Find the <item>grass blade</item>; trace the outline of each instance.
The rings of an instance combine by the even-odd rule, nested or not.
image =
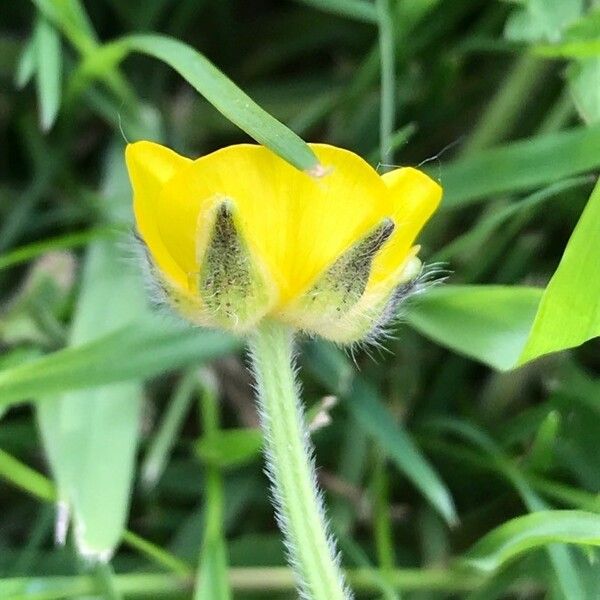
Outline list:
[[[192,394],[197,384],[197,376],[194,370],[189,370],[183,377],[175,389],[172,397],[169,402],[164,416],[157,431],[147,449],[146,456],[141,468],[141,478],[145,488],[152,488],[161,476],[171,451],[175,443],[184,419],[192,401]]]
[[[600,278],[598,274],[600,259],[600,184],[597,184],[579,221],[568,243],[559,265],[544,293],[528,340],[519,360],[521,364],[547,353],[577,346],[592,338],[600,335]]]
[[[74,347],[70,347],[0,372],[0,407],[31,399],[37,402],[47,395],[130,380],[136,378],[146,378],[158,375],[166,371],[212,359],[237,350],[241,345],[240,341],[220,332],[196,330],[186,327],[169,325],[157,317],[134,322],[93,341]]]
[[[224,497],[223,480],[221,468],[213,464],[205,464],[205,529],[201,552],[201,557],[197,575],[194,599],[199,600],[210,598],[216,600],[230,600],[232,596],[228,578],[228,566],[227,549],[224,534]],[[216,384],[210,374],[206,373],[201,377],[200,408],[204,438],[210,439],[219,433],[220,427],[220,419]]]
[[[582,127],[516,142],[481,152],[477,155],[463,158],[442,167],[441,172],[441,181],[445,190],[442,209],[457,209],[482,200],[492,195],[520,192],[551,184],[572,176],[590,171],[600,166],[600,124],[589,127]],[[438,169],[431,169],[432,175],[437,177]]]
[[[318,9],[327,12],[341,16],[350,18],[368,23],[377,24],[377,12],[375,7],[370,3],[365,0],[295,0],[298,2]]]
[[[354,374],[348,361],[340,351],[324,342],[311,344],[307,349],[306,356],[308,367],[332,393],[338,394],[343,398],[343,403],[358,425],[377,442],[399,468],[423,494],[446,521],[453,524],[457,519],[452,498],[447,487],[407,432],[395,420],[390,414],[376,389],[365,378],[359,377],[349,378]]]
[[[588,546],[600,546],[600,516],[589,512],[574,510],[554,510],[537,512],[510,520],[489,533],[467,552],[461,561],[479,570],[490,573],[496,571],[508,562],[525,552],[539,548],[555,542]]]
[[[449,285],[433,289],[418,299],[408,311],[406,317],[408,324],[419,332],[446,347],[500,370],[507,370],[514,367],[525,344],[542,295],[542,289],[519,286]]]
[[[48,131],[52,126],[57,116],[60,104],[61,94],[62,68],[62,55],[60,38],[54,26],[44,17],[40,15],[34,32],[36,60],[37,91],[40,108],[40,125],[43,131]]]
[[[371,435],[397,466],[422,493],[448,524],[455,524],[457,520],[454,504],[448,489],[439,476],[403,427],[396,423],[383,403],[374,387],[363,378],[359,377],[354,380],[351,391],[344,399],[345,406],[360,427]]]
[[[263,109],[206,58],[190,46],[170,37],[156,34],[140,34],[125,37],[104,46],[99,50],[87,57],[87,64],[83,63],[82,70],[89,76],[100,76],[111,69],[130,53],[137,52],[153,57],[165,63],[175,70],[211,104],[229,120],[258,142],[264,145],[299,169],[316,176],[323,175],[323,170],[314,153],[302,139]]]
[[[36,58],[35,35],[33,35],[24,45],[22,52],[17,65],[17,70],[15,74],[15,86],[20,89],[26,86],[31,79],[36,69]]]

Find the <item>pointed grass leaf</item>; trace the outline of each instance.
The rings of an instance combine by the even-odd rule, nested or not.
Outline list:
[[[307,367],[323,385],[333,393],[340,396],[340,406],[344,406],[360,428],[372,438],[430,503],[449,525],[458,521],[451,493],[438,474],[404,427],[391,416],[377,390],[364,377],[356,376],[348,360],[341,351],[328,342],[318,341],[307,344],[304,360]]]
[[[572,176],[588,172],[600,166],[600,124],[591,126],[575,128],[565,131],[514,142],[459,159],[439,168],[430,168],[431,176],[440,177],[445,193],[441,209],[457,209],[482,200],[490,196],[524,191],[551,184]]]
[[[600,546],[600,515],[578,510],[546,510],[515,518],[501,525],[486,535],[461,558],[460,562],[487,573],[495,572],[507,563],[523,553],[554,543],[563,543],[584,546]]]
[[[422,493],[448,524],[456,524],[458,520],[453,500],[447,487],[405,429],[392,418],[375,388],[361,376],[354,379],[351,390],[343,400],[344,405],[358,425],[373,438],[400,470]]]
[[[38,100],[40,105],[40,123],[42,130],[46,131],[51,128],[56,118],[60,106],[62,74],[62,54],[59,34],[51,23],[43,17],[39,17],[34,34],[35,42],[35,56]]]
[[[73,347],[66,348],[0,372],[0,407],[28,400],[43,402],[45,395],[125,381],[134,378],[149,378],[173,369],[213,359],[238,350],[242,346],[240,341],[222,332],[199,330],[169,324],[159,317],[141,319],[92,341]]]
[[[469,285],[449,285],[435,288],[416,300],[407,312],[406,319],[410,326],[435,341],[460,353],[500,370],[512,369],[525,344],[542,295],[542,289],[515,286]]]
[[[373,4],[365,0],[295,0],[298,2],[330,13],[364,22],[377,24],[377,12]]]
[[[15,75],[15,86],[20,89],[26,86],[35,72],[36,68],[36,59],[37,59],[35,43],[35,34],[24,45],[17,65],[17,69]]]
[[[90,21],[80,0],[62,0],[58,2],[54,0],[33,0],[33,2],[41,13],[50,21],[59,27],[77,49],[84,53],[92,50],[97,44],[97,38]]]
[[[89,76],[100,76],[103,72],[107,72],[130,53],[137,52],[160,60],[175,70],[212,105],[229,120],[258,142],[266,146],[294,166],[315,176],[324,173],[314,153],[302,139],[263,109],[204,56],[190,46],[168,36],[152,34],[139,34],[127,36],[104,46],[88,56],[82,68]]]
[[[597,184],[579,221],[568,243],[558,267],[544,293],[535,319],[531,333],[519,360],[521,364],[547,353],[577,346],[600,335],[600,184]]]
[[[47,398],[38,407],[37,416],[51,468],[57,482],[59,497],[72,511],[77,548],[82,555],[93,560],[104,560],[109,557],[119,541],[126,522],[138,437],[142,395],[141,378],[92,388],[75,390]],[[115,243],[105,240],[94,242],[89,248],[85,260],[82,285],[71,330],[70,343],[72,347],[111,332],[134,319],[145,307],[141,283],[130,268],[114,269],[119,260],[120,251]]]

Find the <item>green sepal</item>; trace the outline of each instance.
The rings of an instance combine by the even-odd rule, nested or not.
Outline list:
[[[304,294],[295,305],[293,310],[306,325],[308,329],[312,329],[311,323],[316,324],[342,318],[358,303],[364,292],[370,276],[373,259],[394,230],[394,222],[390,219],[384,219],[379,225],[363,238],[352,246],[334,262],[316,282],[309,291]]]
[[[237,331],[245,331],[252,327],[270,309],[270,295],[260,268],[236,226],[235,206],[230,200],[226,199],[215,207],[215,215],[210,238],[201,258],[201,269],[198,280],[198,292],[203,305],[216,325]]]

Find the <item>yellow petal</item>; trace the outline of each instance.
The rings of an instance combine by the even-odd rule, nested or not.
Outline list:
[[[306,291],[322,272],[348,248],[388,215],[390,207],[386,186],[374,170],[358,156],[348,151],[326,145],[311,145],[322,164],[331,169],[322,178],[314,178],[296,169],[264,147],[252,145],[230,146],[199,159],[173,176],[164,187],[156,209],[160,234],[172,256],[188,277],[198,272],[197,245],[203,243],[198,237],[198,224],[217,198],[230,198],[239,210],[238,221],[241,232],[250,249],[266,267],[279,291],[280,307]]]
[[[405,262],[415,239],[422,228],[439,205],[442,195],[442,189],[440,185],[424,173],[414,168],[401,168],[385,174],[381,177],[387,188],[392,214],[396,227],[390,239],[382,249],[375,259],[368,287],[369,290],[391,277],[395,277],[398,270]]]
[[[134,210],[137,229],[150,252],[154,261],[161,271],[163,275],[170,279],[172,283],[187,290],[187,278],[184,272],[174,260],[164,243],[158,228],[156,208],[163,185],[173,177],[175,173],[189,165],[192,161],[159,144],[146,141],[141,141],[126,146],[126,162],[134,193]]]

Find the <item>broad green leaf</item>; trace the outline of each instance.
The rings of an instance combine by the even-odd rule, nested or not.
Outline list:
[[[106,561],[120,541],[126,523],[133,480],[142,404],[142,377],[130,380],[48,396],[37,408],[37,417],[50,466],[56,480],[59,499],[71,512],[76,546],[81,555],[94,561]],[[122,239],[101,239],[90,244],[85,255],[81,286],[71,326],[69,345],[73,348],[113,332],[133,322],[148,311],[141,276],[132,263],[123,264]],[[126,204],[128,186],[124,182],[122,161],[111,160],[115,155],[122,156],[121,144],[112,147],[109,153],[105,175],[103,213],[111,221],[120,213],[119,204]],[[120,187],[117,200],[111,199],[110,192]],[[107,583],[112,582],[111,570],[106,570]]]
[[[410,326],[433,340],[462,354],[501,370],[513,369],[525,344],[542,295],[542,289],[515,286],[457,285],[447,285],[432,289],[417,299],[407,312],[406,319]]]
[[[135,451],[137,447],[142,394],[141,378],[103,386],[73,391],[47,398],[37,406],[39,424],[52,471],[56,479],[60,499],[72,510],[76,544],[81,555],[96,560],[109,556],[118,543],[125,525],[133,476]],[[74,347],[113,331],[134,320],[144,307],[141,282],[127,267],[114,268],[122,258],[118,246],[112,241],[96,241],[90,246],[86,258],[81,292],[72,329],[70,344]]]
[[[40,106],[40,122],[42,130],[47,131],[52,127],[59,110],[61,94],[62,68],[62,55],[60,38],[54,26],[41,15],[38,20],[34,34],[35,56],[38,99]]]
[[[196,453],[202,461],[210,465],[225,468],[238,467],[254,460],[260,456],[262,445],[262,435],[259,429],[247,428],[243,429],[233,429],[221,430],[210,435],[199,439],[196,446]]]
[[[567,76],[571,93],[576,106],[579,113],[587,123],[596,123],[600,121],[600,58],[590,58],[573,63],[567,70]]]
[[[594,126],[575,128],[562,132],[510,143],[493,149],[483,151],[473,156],[462,158],[442,167],[441,180],[445,193],[442,205],[444,209],[460,208],[494,195],[520,192],[551,184],[576,175],[590,171],[600,166],[600,124]],[[432,175],[438,177],[438,169],[430,171]]]
[[[577,346],[588,340],[600,335],[600,184],[597,184],[579,221],[568,243],[559,265],[544,293],[529,337],[519,360],[520,364],[547,353]]]
[[[600,515],[578,510],[548,510],[534,513],[513,519],[490,532],[465,554],[461,561],[479,570],[490,573],[498,570],[508,562],[525,552],[543,547],[554,542],[572,544],[583,546],[600,546]]]
[[[524,0],[522,7],[514,9],[507,20],[504,33],[508,39],[518,41],[543,41],[555,42],[559,40],[564,29],[577,20],[583,11],[583,0]]]

